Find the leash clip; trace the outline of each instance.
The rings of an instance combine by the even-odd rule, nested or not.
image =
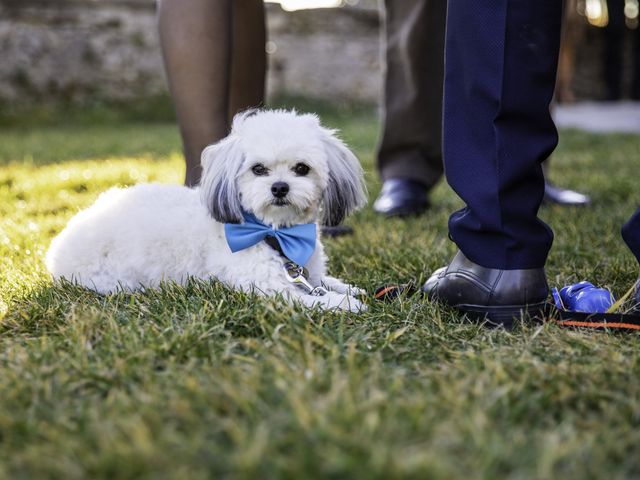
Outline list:
[[[320,286],[314,287],[307,281],[306,275],[308,275],[303,267],[293,262],[288,262],[283,265],[285,276],[289,282],[305,290],[307,294],[314,296],[322,296],[326,294],[327,290]]]

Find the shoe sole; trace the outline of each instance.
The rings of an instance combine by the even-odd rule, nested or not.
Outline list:
[[[512,328],[514,324],[524,319],[538,319],[542,320],[546,315],[548,308],[547,301],[539,303],[526,305],[498,306],[489,306],[462,304],[454,307],[466,314],[469,319],[475,322],[484,323],[490,326],[502,326],[507,329]]]

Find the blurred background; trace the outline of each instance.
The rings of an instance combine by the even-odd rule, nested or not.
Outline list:
[[[155,0],[0,0],[0,103],[5,114],[29,106],[94,104],[100,102],[154,101],[157,109],[170,108],[158,39]],[[267,3],[268,39],[266,47],[269,57],[268,96],[271,100],[286,94],[336,102],[378,103],[381,89],[378,2],[373,0],[281,0]],[[640,97],[640,39],[638,0],[569,0],[567,4],[567,14],[556,100],[562,105],[556,113],[560,125],[619,131],[640,131],[640,122],[635,103]],[[617,102],[597,105],[592,102]]]

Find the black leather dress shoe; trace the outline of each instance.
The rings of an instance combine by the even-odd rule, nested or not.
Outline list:
[[[432,274],[423,287],[423,291],[432,300],[437,300],[462,311],[472,320],[486,321],[490,324],[511,327],[514,321],[526,315],[530,317],[541,316],[544,312],[549,291],[544,268],[534,269],[508,270],[485,268],[470,261],[462,252],[458,252],[448,267],[441,268]]]
[[[554,204],[570,206],[585,206],[591,203],[590,197],[584,194],[568,189],[558,187],[547,181],[545,181],[545,187],[544,202]]]
[[[381,191],[373,206],[374,210],[378,213],[387,216],[403,216],[416,215],[422,213],[429,207],[429,203],[427,195],[427,189],[424,184],[411,180],[400,178],[394,178],[384,181]]]

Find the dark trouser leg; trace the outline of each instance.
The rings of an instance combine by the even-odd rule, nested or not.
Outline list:
[[[231,84],[229,106],[229,119],[231,120],[236,113],[251,107],[258,107],[264,105],[266,70],[266,53],[265,49],[266,37],[265,11],[264,0],[234,0],[233,47]]]
[[[383,130],[378,151],[378,169],[383,180],[391,178],[405,178],[421,182],[428,187],[432,186],[442,177],[441,141],[444,34],[446,11],[446,0],[385,0],[385,46],[386,72],[384,82],[384,97]]]
[[[622,228],[622,236],[625,242],[640,264],[640,210],[639,208]]]
[[[640,100],[640,28],[636,28],[633,34],[632,54],[633,68],[632,78],[631,89],[630,95],[633,100]]]
[[[228,123],[232,30],[232,8],[230,0],[161,0],[159,4],[159,29],[165,67],[182,137],[186,166],[185,185],[192,186],[198,183],[200,175],[200,155],[205,146],[227,135]]]
[[[607,100],[619,100],[622,96],[622,79],[624,40],[626,26],[625,28],[624,0],[608,0],[609,23],[604,29],[604,33],[603,66],[604,70],[603,75],[607,90]]]
[[[197,185],[200,177],[200,156],[204,147],[223,138],[229,131],[229,115],[240,109],[261,104],[264,93],[264,36],[264,8],[261,0],[161,0],[159,4],[159,28],[165,66],[182,136],[186,167],[185,184],[189,186]]]
[[[446,45],[444,115],[444,160],[448,182],[468,206],[453,214],[449,222],[450,236],[470,260],[484,267],[509,270],[541,268],[544,264],[554,236],[551,230],[536,217],[545,190],[541,162],[549,156],[557,144],[557,133],[549,111],[549,104],[553,95],[557,64],[563,3],[557,0],[487,0],[480,2],[473,0],[454,0],[449,3]]]

